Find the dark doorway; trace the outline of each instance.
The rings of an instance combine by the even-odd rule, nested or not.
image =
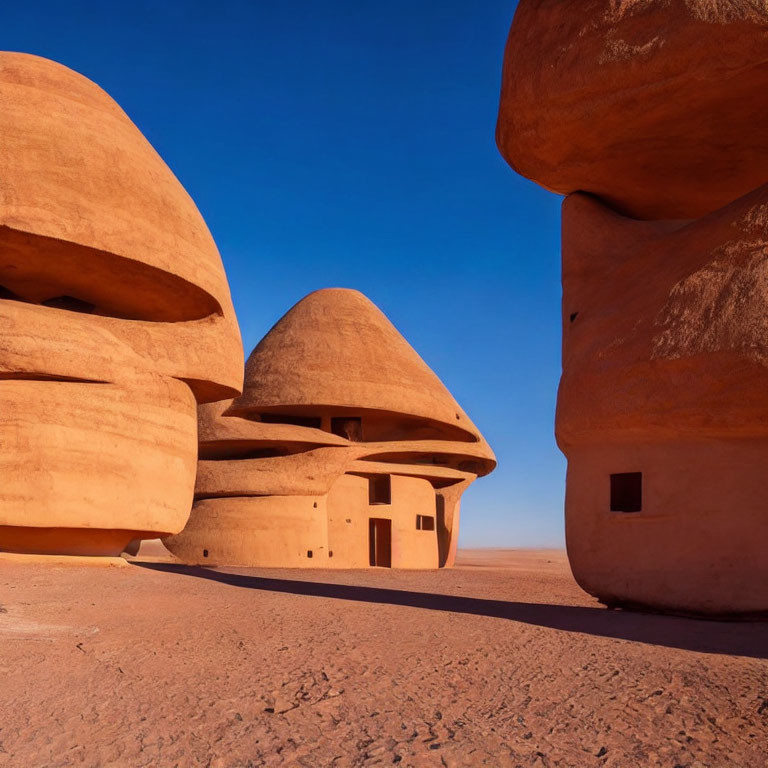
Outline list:
[[[352,442],[362,442],[362,422],[360,417],[348,417],[335,417],[331,418],[331,432]]]
[[[445,514],[445,498],[437,492],[436,497],[436,522],[438,545],[439,563],[439,567],[444,567],[448,559],[450,544],[450,533],[446,527]]]
[[[378,567],[391,567],[391,520],[378,518],[369,518],[369,561],[371,566]]]

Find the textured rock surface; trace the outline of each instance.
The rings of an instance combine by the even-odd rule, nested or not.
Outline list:
[[[557,441],[568,458],[566,490],[566,539],[574,576],[585,589],[610,603],[637,604],[670,611],[720,614],[768,612],[768,472],[768,155],[768,5],[757,0],[588,0],[584,3],[520,0],[506,49],[497,138],[502,153],[515,169],[548,188],[570,194],[563,207],[563,368],[556,418]]]
[[[698,218],[753,190],[768,177],[768,6],[760,0],[519,0],[505,55],[497,138],[501,152],[516,171],[559,193],[590,192],[625,214],[644,219]]]
[[[196,403],[234,396],[241,390],[242,350],[221,259],[202,218],[182,186],[118,105],[94,83],[57,63],[26,54],[0,53],[0,333],[0,467],[0,549],[73,553],[118,553],[131,538],[178,532],[184,525],[192,498],[196,458]]]
[[[563,371],[557,407],[557,438],[569,461],[566,502],[567,544],[575,577],[586,589],[610,601],[630,601],[675,610],[716,613],[768,611],[768,517],[765,512],[768,495],[768,243],[768,185],[708,216],[683,226],[626,219],[585,195],[573,195],[565,201],[563,213]],[[642,471],[642,511],[635,515],[611,511],[610,474]]]
[[[440,381],[380,311],[357,291],[330,289],[312,293],[289,311],[260,342],[247,361],[243,395],[233,401],[201,406],[199,416],[200,456],[193,512],[184,532],[165,541],[171,551],[186,562],[273,566],[330,567],[368,567],[373,564],[370,541],[369,519],[384,520],[391,567],[435,567],[452,564],[455,553],[461,492],[478,476],[489,473],[496,464],[491,449]],[[370,494],[377,477],[388,486],[387,500],[376,500]],[[419,517],[429,518],[431,527],[420,528]]]

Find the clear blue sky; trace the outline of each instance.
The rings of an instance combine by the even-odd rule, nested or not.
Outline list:
[[[308,291],[327,286],[355,287],[375,301],[443,380],[495,449],[500,467],[464,495],[461,546],[542,546],[563,544],[562,508],[565,465],[553,438],[554,407],[560,367],[559,198],[518,177],[497,154],[494,134],[503,46],[515,6],[514,0],[387,0],[293,0],[133,0],[127,2],[40,0],[6,7],[0,13],[0,48],[35,53],[64,63],[97,82],[118,101],[168,163],[195,200],[216,239],[228,273],[247,352],[280,316]]]

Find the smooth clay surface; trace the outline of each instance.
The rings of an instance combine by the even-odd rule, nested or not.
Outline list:
[[[495,468],[495,456],[486,442],[446,388],[380,310],[359,292],[345,289],[324,289],[306,296],[273,327],[248,358],[243,395],[231,401],[201,406],[199,414],[200,457],[192,516],[182,534],[165,539],[166,547],[187,563],[316,568],[436,568],[452,565],[455,557],[461,495],[471,482]]]
[[[131,539],[175,533],[183,528],[191,507],[196,467],[196,405],[240,393],[243,359],[240,337],[220,256],[201,216],[178,180],[118,105],[98,85],[60,64],[27,54],[0,52],[0,179],[0,505],[0,551],[82,555],[118,555]]]
[[[410,768],[574,768],[710,768],[756,768],[764,765],[768,730],[768,624],[712,622],[605,610],[578,588],[570,576],[564,552],[459,551],[456,568],[446,571],[337,571],[214,569],[132,564],[122,568],[74,568],[3,564],[0,574],[0,767],[184,766],[189,768],[406,766]]]

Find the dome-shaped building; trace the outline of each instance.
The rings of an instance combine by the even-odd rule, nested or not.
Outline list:
[[[91,80],[55,62],[21,53],[0,53],[0,180],[0,551],[75,554],[118,554],[130,539],[177,533],[184,527],[192,501],[197,455],[196,404],[238,395],[241,386],[242,348],[226,277],[217,248],[198,210],[177,179],[119,106]]]
[[[298,303],[274,326],[254,350],[246,365],[243,395],[233,401],[200,407],[200,459],[193,511],[185,531],[165,541],[170,551],[187,562],[261,566],[362,568],[370,566],[432,568],[452,565],[455,555],[461,494],[471,482],[495,468],[492,450],[438,378],[375,305],[356,290],[328,289],[314,292]]]

